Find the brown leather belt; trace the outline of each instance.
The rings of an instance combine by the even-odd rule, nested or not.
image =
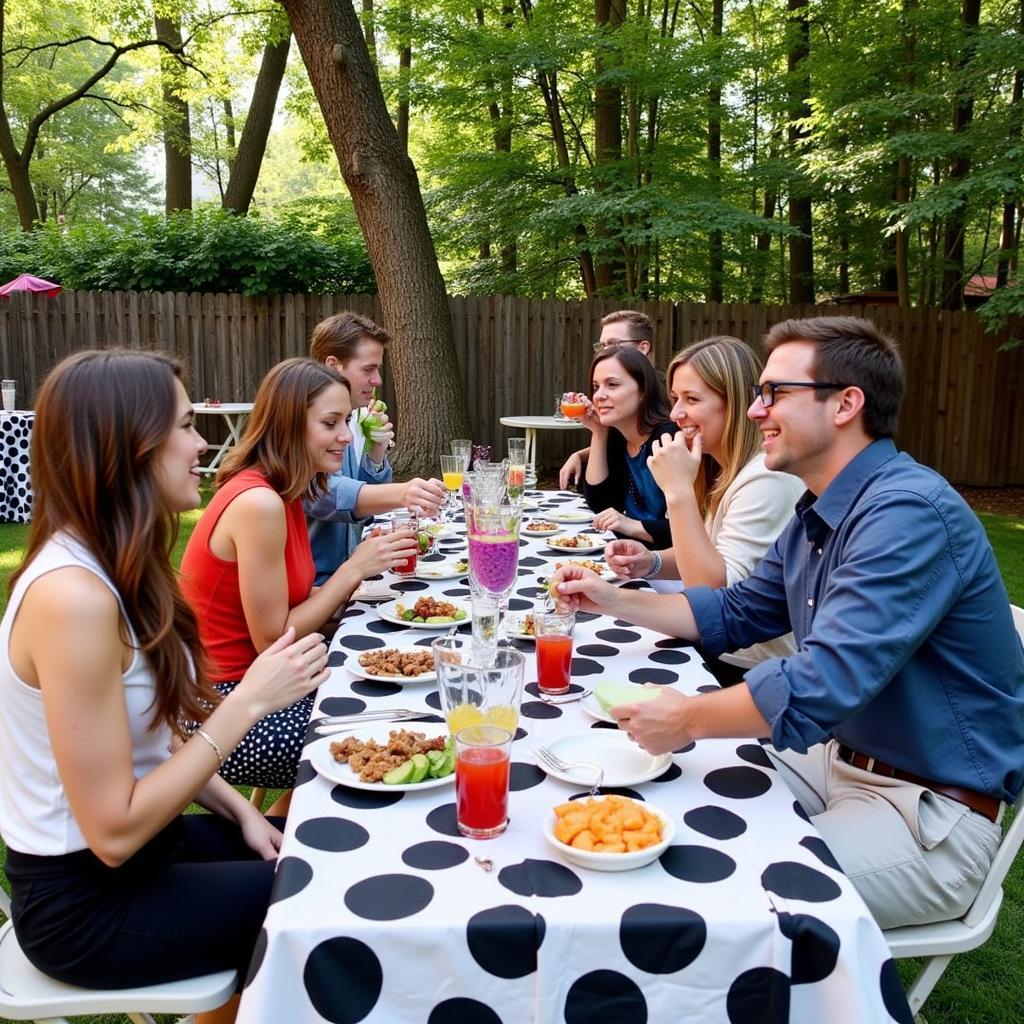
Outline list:
[[[966,788],[935,782],[891,766],[840,743],[838,747],[839,756],[847,763],[857,768],[885,777],[909,782],[926,788],[961,803],[994,822],[998,822],[1003,803],[992,797]]]

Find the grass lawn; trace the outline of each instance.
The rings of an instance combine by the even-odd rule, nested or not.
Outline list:
[[[1019,1024],[1024,1003],[1024,858],[1019,858],[1006,880],[1004,901],[995,932],[989,942],[974,952],[955,957],[925,1006],[927,1024]],[[1011,601],[1024,606],[1024,521],[1010,516],[980,513],[980,518],[992,543]],[[28,528],[22,525],[0,525],[0,611],[5,607],[7,578],[20,563]],[[199,512],[183,515],[181,534],[175,556],[178,561]],[[916,962],[900,961],[900,971],[906,983],[916,972]],[[111,1024],[125,1019],[117,1016],[85,1018],[95,1024]],[[0,867],[7,853],[0,843]]]

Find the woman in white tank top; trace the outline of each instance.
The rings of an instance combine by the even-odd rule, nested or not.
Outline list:
[[[207,684],[195,618],[181,597],[169,558],[180,512],[199,505],[198,457],[207,446],[193,426],[193,412],[176,363],[163,356],[134,351],[80,352],[53,368],[37,396],[32,461],[35,508],[25,562],[15,577],[0,634],[0,831],[7,846],[13,922],[22,948],[39,970],[85,987],[119,987],[167,981],[229,967],[244,971],[266,909],[281,831],[215,774],[221,762],[259,718],[307,694],[327,677],[325,646],[317,633],[296,641],[291,629],[256,660],[231,696],[220,701]],[[188,718],[201,721],[200,731],[186,739],[179,724]],[[214,814],[182,815],[194,799]]]

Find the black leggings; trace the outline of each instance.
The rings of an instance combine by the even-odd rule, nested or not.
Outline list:
[[[214,814],[181,815],[118,869],[107,867],[89,850],[51,857],[28,855],[9,849],[6,870],[12,889],[12,918],[20,946],[37,969],[58,980],[86,988],[119,988],[166,982],[232,968],[244,976],[268,906],[275,862],[262,860],[247,847],[237,826]],[[282,828],[283,818],[273,822]]]

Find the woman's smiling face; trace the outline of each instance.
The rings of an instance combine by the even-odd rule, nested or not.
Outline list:
[[[721,449],[726,425],[727,409],[725,398],[706,383],[690,364],[683,363],[675,368],[670,383],[670,397],[673,403],[670,416],[680,429],[689,444],[698,432],[703,435],[703,451],[722,464]]]
[[[315,472],[336,473],[342,468],[345,452],[352,440],[352,435],[346,421],[351,411],[351,403],[348,389],[339,383],[332,383],[317,395],[307,410],[307,422],[306,436],[307,446]]]
[[[613,357],[602,360],[594,368],[592,387],[592,402],[603,427],[629,427],[635,425],[640,403],[640,386],[617,359]]]

